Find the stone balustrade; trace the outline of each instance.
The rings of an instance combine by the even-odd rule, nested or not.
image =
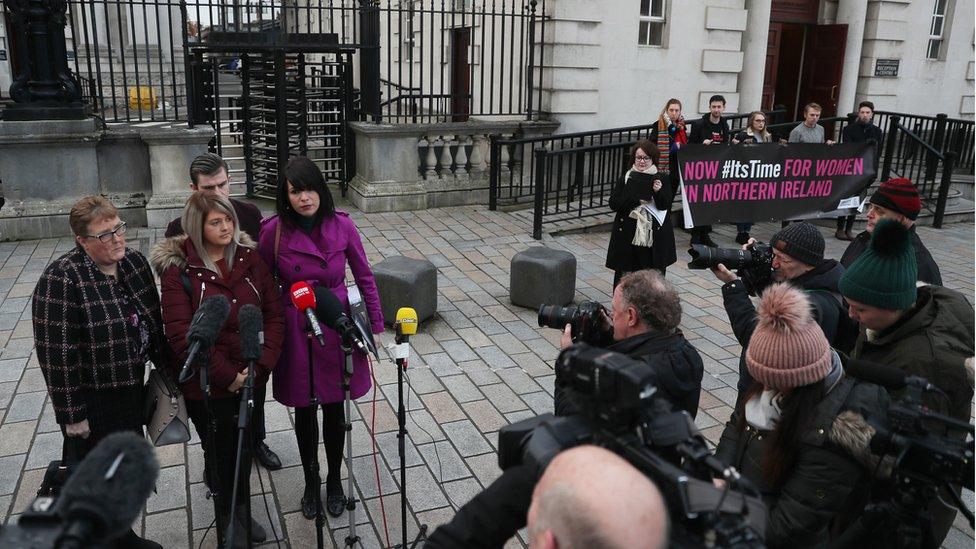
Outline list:
[[[498,134],[503,137],[549,135],[559,126],[557,122],[519,121],[492,122],[476,121],[429,124],[376,124],[361,122],[349,123],[356,136],[356,175],[350,183],[350,199],[362,210],[368,212],[407,210],[466,204],[488,204],[489,136]],[[504,170],[508,169],[507,151],[503,151],[501,161]]]

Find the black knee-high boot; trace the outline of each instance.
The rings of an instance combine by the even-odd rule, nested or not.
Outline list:
[[[327,490],[332,491],[341,487],[341,468],[345,438],[344,421],[345,423],[343,402],[323,404],[323,436],[328,470],[326,480]]]

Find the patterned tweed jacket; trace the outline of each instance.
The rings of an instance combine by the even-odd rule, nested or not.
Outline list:
[[[127,248],[124,258],[119,262],[117,277],[104,275],[82,249],[76,248],[50,263],[42,275],[33,293],[32,312],[36,351],[59,424],[77,423],[89,417],[89,412],[102,415],[105,411],[86,410],[85,392],[140,386],[144,383],[146,358],[163,367],[170,354],[163,332],[159,296],[151,269],[145,257],[135,250]]]

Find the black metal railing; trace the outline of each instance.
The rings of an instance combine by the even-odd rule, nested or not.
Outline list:
[[[69,67],[81,82],[86,99],[90,100],[94,114],[108,121],[124,120],[132,121],[181,120],[186,118],[185,66],[182,50],[182,2],[175,0],[70,0],[67,37]]]
[[[72,72],[90,84],[97,115],[109,121],[187,120],[187,51],[195,45],[247,36],[249,44],[273,42],[280,34],[290,38],[334,33],[339,45],[366,53],[362,60],[378,64],[379,82],[361,83],[360,87],[383,97],[382,118],[391,123],[462,120],[468,117],[530,117],[541,110],[542,98],[533,85],[544,77],[541,60],[546,21],[546,0],[378,0],[366,3],[359,0],[311,0],[299,3],[276,0],[201,0],[192,3],[178,0],[69,0],[68,61]],[[366,9],[376,10],[365,32],[362,15]],[[233,63],[237,56],[228,52],[223,63]]]
[[[495,210],[499,200],[521,201],[535,196],[533,177],[535,173],[535,161],[533,150],[540,147],[551,151],[624,142],[631,144],[642,138],[655,138],[657,130],[657,122],[649,124],[582,132],[570,133],[538,137],[502,139],[498,136],[492,136],[490,144],[489,199],[489,208]],[[730,114],[722,117],[728,121],[733,132],[737,132],[744,128],[749,114]],[[766,111],[768,119],[776,120],[785,115],[785,110]]]
[[[534,191],[533,239],[542,239],[543,223],[582,219],[607,214],[609,196],[615,181],[622,176],[627,167],[628,150],[633,144],[633,140],[553,150],[537,147],[532,152],[535,182]]]
[[[651,124],[539,137],[504,139],[496,135],[490,136],[489,209],[496,210],[499,199],[510,199],[514,201],[536,196],[533,178],[536,173],[536,155],[534,151],[541,148],[554,153],[564,149],[577,149],[583,147],[624,143],[631,144],[642,138],[649,138],[656,133],[657,123]]]
[[[894,174],[911,179],[923,200],[923,206],[934,213],[933,226],[938,229],[942,227],[953,173],[959,157],[956,151],[946,147],[937,141],[931,143],[912,128],[903,124],[901,115],[893,114],[888,117],[888,124],[880,177],[883,182]]]

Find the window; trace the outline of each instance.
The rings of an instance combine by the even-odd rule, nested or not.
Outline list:
[[[665,0],[641,0],[639,22],[639,32],[638,41],[639,45],[652,46],[663,46],[664,28],[666,22],[665,13]]]
[[[927,59],[936,60],[942,59],[942,48],[945,36],[946,11],[948,0],[936,0],[931,22],[927,53]]]

